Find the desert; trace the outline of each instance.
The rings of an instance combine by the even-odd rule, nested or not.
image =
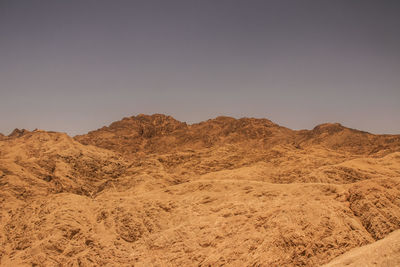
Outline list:
[[[0,0],[0,267],[107,266],[170,267],[213,266],[242,267],[348,266],[355,267],[400,267],[400,1],[392,0],[301,0],[84,0]]]
[[[9,136],[0,135],[0,266],[322,266],[398,266],[400,255],[400,135],[377,135],[345,127],[337,123],[326,123],[309,130],[290,130],[266,119],[219,117],[190,125],[163,114],[140,115],[125,118],[87,134],[71,137],[64,133],[39,130],[15,130]]]

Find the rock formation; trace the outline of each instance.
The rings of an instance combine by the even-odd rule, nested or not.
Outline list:
[[[400,227],[400,135],[376,135],[348,128],[338,124],[322,124],[311,130],[295,131],[278,125],[266,119],[220,117],[192,125],[180,122],[169,116],[154,114],[125,118],[106,127],[72,138],[65,134],[55,132],[16,130],[8,137],[0,136],[0,266],[30,265],[35,266],[105,266],[109,265],[168,266],[318,266],[329,263],[334,267],[346,262],[354,264],[375,261],[378,256],[369,252],[376,246],[383,252],[386,247],[391,250],[386,262],[395,266],[400,251],[397,233]],[[354,255],[366,260],[360,263]]]

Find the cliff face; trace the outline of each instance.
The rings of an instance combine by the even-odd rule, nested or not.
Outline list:
[[[322,124],[311,130],[294,131],[278,125],[266,119],[220,117],[196,124],[190,125],[161,114],[125,118],[108,126],[74,138],[55,132],[16,130],[9,136],[0,136],[0,265],[8,266],[25,265],[143,265],[236,265],[319,266],[330,261],[341,254],[385,238],[400,227],[400,135],[376,135],[348,128],[338,124]],[[392,259],[397,258],[399,249],[390,249]],[[387,242],[380,242],[379,247],[383,249]]]

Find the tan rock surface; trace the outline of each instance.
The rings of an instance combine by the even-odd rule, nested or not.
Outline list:
[[[398,240],[398,235],[390,235],[400,228],[400,135],[375,135],[347,128],[338,124],[322,124],[311,130],[294,131],[280,126],[265,119],[237,119],[222,117],[191,125],[180,122],[168,116],[157,114],[127,118],[87,134],[73,138],[61,133],[39,131],[16,131],[8,137],[0,138],[0,265],[5,266],[27,265],[32,266],[177,266],[319,266],[329,262],[342,254],[381,240],[379,247],[384,248],[386,238]]]
[[[351,250],[343,255],[340,256],[324,266],[325,267],[329,267],[350,266],[348,267],[363,266],[367,267],[376,266],[400,266],[400,229],[390,234],[385,238],[374,243],[357,248]]]

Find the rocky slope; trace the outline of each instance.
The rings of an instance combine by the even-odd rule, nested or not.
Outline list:
[[[317,266],[326,263],[347,252],[350,258],[366,251],[363,246],[377,243],[382,250],[389,242],[384,239],[397,240],[399,235],[389,235],[400,228],[400,135],[375,135],[347,128],[339,124],[322,124],[311,130],[294,131],[262,119],[220,117],[190,126],[165,115],[155,114],[127,118],[95,131],[74,138],[55,132],[16,130],[8,136],[0,137],[0,266],[52,266],[56,265],[77,266],[174,266]],[[398,241],[391,248],[391,257],[399,255]]]
[[[367,267],[372,266],[400,266],[400,229],[392,233],[384,239],[368,245],[353,249],[341,256],[335,259],[328,264],[324,265],[324,267],[331,267],[350,266],[348,267],[365,266]]]
[[[229,144],[245,144],[260,148],[269,148],[278,144],[289,144],[299,148],[305,148],[318,145],[328,149],[356,154],[363,154],[372,155],[381,152],[388,153],[400,150],[400,135],[375,135],[345,127],[337,123],[333,124],[328,123],[316,126],[313,130],[294,131],[276,124],[266,119],[260,119],[248,118],[236,119],[228,117],[219,117],[203,122],[191,125],[178,121],[171,117],[160,114],[148,115],[141,115],[135,117],[125,118],[110,125],[81,136],[76,136],[75,139],[84,144],[89,144],[127,154],[134,154],[138,152],[155,153],[189,149],[209,148]]]

